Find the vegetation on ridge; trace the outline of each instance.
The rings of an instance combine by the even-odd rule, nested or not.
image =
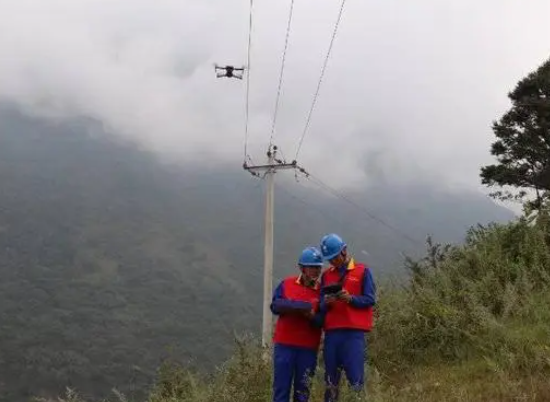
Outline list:
[[[472,228],[463,246],[449,247],[429,243],[427,256],[419,261],[408,261],[411,282],[405,287],[388,287],[381,289],[376,328],[370,339],[368,372],[368,401],[514,401],[518,400],[541,401],[550,399],[550,384],[547,380],[550,370],[550,260],[550,220],[544,212],[534,221],[523,218],[505,225]],[[258,358],[260,351],[256,343],[246,338],[238,341],[235,356],[210,376],[197,375],[176,362],[166,362],[158,372],[156,384],[151,391],[148,402],[206,402],[220,400],[231,402],[264,402],[270,399],[272,366]],[[322,352],[313,387],[312,401],[319,401],[323,392],[322,375]],[[344,386],[342,401],[353,401],[354,395]],[[66,402],[81,400],[69,395]]]

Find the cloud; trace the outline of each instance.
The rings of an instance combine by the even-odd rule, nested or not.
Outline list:
[[[517,1],[500,0],[448,2],[421,0],[413,2],[348,0],[313,118],[300,155],[300,162],[336,186],[383,176],[388,182],[430,177],[450,185],[477,186],[479,166],[490,161],[491,121],[500,116],[508,106],[506,95],[515,83],[549,56],[550,27],[546,22],[550,7],[546,0]],[[245,81],[215,79],[212,63],[245,65],[249,1],[203,0],[0,0],[0,100],[15,102],[32,111],[67,116],[82,115],[100,120],[112,132],[184,161],[202,159],[241,162],[243,150]],[[296,2],[275,136],[275,141],[288,159],[293,159],[304,125],[340,4],[337,0],[301,0]],[[270,134],[289,2],[256,1],[250,80],[250,152],[255,161],[261,161]]]

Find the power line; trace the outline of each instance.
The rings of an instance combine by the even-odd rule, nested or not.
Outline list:
[[[244,153],[244,163],[245,165],[247,160],[248,154],[247,148],[248,140],[249,118],[249,97],[250,75],[251,46],[252,33],[253,21],[253,1],[255,0],[250,0],[249,21],[248,43],[247,50],[247,55],[246,94],[246,102],[245,130]]]
[[[302,135],[299,141],[295,157],[295,160],[297,160],[303,141],[309,127],[311,119],[312,114],[314,109],[319,95],[320,89],[328,62],[331,54],[332,47],[336,37],[346,1],[347,0],[342,0],[342,1],[337,19],[333,32],[329,46],[321,72],[321,73],[315,93],[313,99]]]
[[[327,215],[323,209],[316,205],[315,205],[303,198],[295,195],[289,190],[282,185],[276,183],[276,187],[286,193],[289,197],[294,199],[307,206],[309,211],[314,209],[324,216],[327,217],[327,216],[335,222],[336,222],[340,225],[343,225],[343,222],[334,215],[330,214]]]
[[[335,223],[343,227],[346,225],[343,220],[339,219],[337,215],[333,214],[327,214],[325,210],[301,197],[297,196],[287,189],[282,185],[276,183],[276,187],[284,192],[291,198],[299,202],[307,207],[307,211],[311,212],[314,210],[326,219],[332,220]],[[405,257],[403,253],[399,252],[400,257]],[[368,217],[369,220],[372,219],[369,215]],[[415,242],[420,242],[415,240]]]
[[[286,32],[285,39],[285,44],[282,57],[281,67],[279,79],[278,88],[276,97],[274,113],[273,117],[272,128],[270,138],[270,145],[272,145],[277,117],[283,78],[285,64],[288,45],[290,35],[290,31],[293,13],[294,5],[294,0],[291,0],[290,8],[289,13]]]
[[[329,192],[333,195],[348,203],[356,208],[368,217],[384,226],[393,231],[404,238],[417,245],[421,244],[424,245],[424,243],[410,236],[393,226],[381,219],[377,217],[372,213],[362,206],[356,203],[337,190],[325,183],[320,179],[305,171],[301,171],[307,178],[315,184]]]

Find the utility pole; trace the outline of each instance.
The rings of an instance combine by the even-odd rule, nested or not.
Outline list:
[[[295,160],[291,163],[287,163],[277,158],[277,146],[269,144],[267,155],[267,164],[261,165],[250,166],[245,163],[242,167],[253,175],[259,177],[264,173],[267,185],[266,190],[265,212],[264,257],[263,296],[262,335],[262,347],[268,347],[271,343],[272,319],[272,314],[270,310],[270,306],[273,289],[273,237],[274,215],[274,174],[279,170],[297,169],[305,173],[305,170],[299,167]]]

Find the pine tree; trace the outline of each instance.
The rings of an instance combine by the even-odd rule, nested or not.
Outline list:
[[[491,148],[491,155],[496,156],[498,163],[481,167],[482,184],[489,186],[511,187],[512,191],[503,189],[493,192],[490,196],[503,200],[514,199],[520,201],[525,201],[525,205],[531,209],[540,209],[545,201],[550,195],[550,58],[537,69],[518,82],[514,90],[507,95],[512,102],[512,107],[502,116],[500,120],[493,123],[493,130],[497,138]],[[529,196],[534,193],[534,198]]]

